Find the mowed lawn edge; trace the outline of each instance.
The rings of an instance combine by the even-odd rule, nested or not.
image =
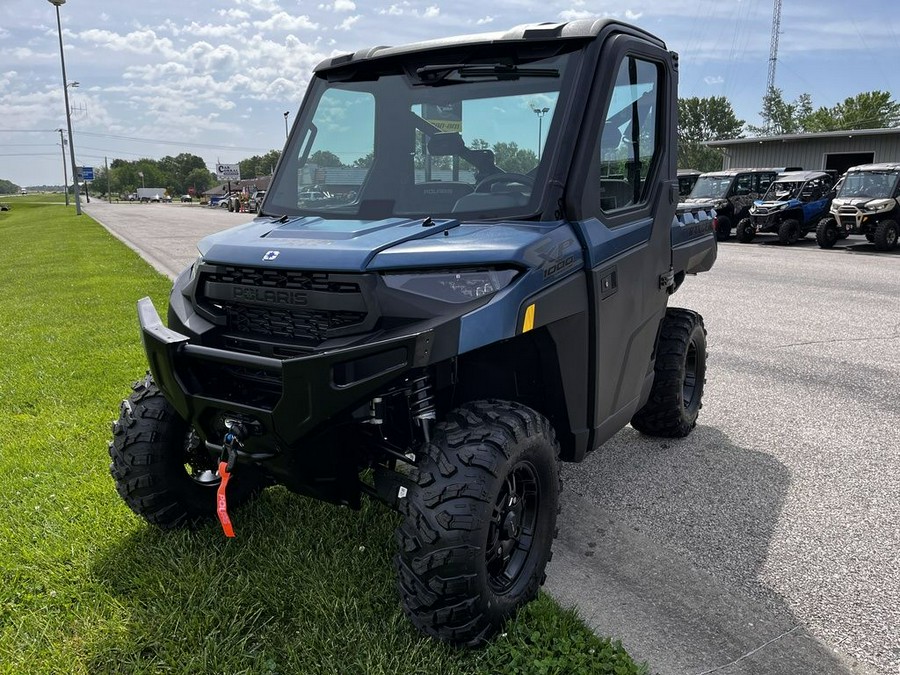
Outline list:
[[[0,298],[0,610],[0,672],[5,673],[623,673],[643,673],[618,643],[595,637],[576,616],[544,595],[521,612],[484,650],[455,649],[420,636],[401,614],[391,564],[396,516],[378,504],[366,503],[359,513],[316,502],[276,488],[232,515],[238,538],[228,541],[214,525],[194,532],[161,533],[134,516],[117,496],[108,469],[107,442],[119,402],[147,368],[138,333],[135,302],[149,295],[163,315],[171,283],[86,215],[75,217],[73,208],[17,200],[13,211],[0,213],[0,276],[5,282]]]

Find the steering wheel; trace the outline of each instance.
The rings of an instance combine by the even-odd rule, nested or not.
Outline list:
[[[521,183],[530,189],[534,186],[535,182],[534,178],[526,174],[511,172],[503,172],[490,175],[479,182],[473,191],[481,193],[490,192],[494,184],[502,183],[508,184],[515,183]]]

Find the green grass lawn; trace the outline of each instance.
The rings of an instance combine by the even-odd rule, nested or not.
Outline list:
[[[148,294],[162,311],[166,306],[169,283],[87,216],[75,218],[73,208],[41,204],[46,195],[15,198],[13,211],[0,213],[0,277],[5,281],[0,296],[0,648],[0,673],[474,673],[644,673],[617,644],[594,637],[571,611],[563,611],[546,595],[530,605],[483,651],[453,649],[418,635],[400,611],[390,563],[396,515],[371,502],[358,512],[323,504],[275,488],[232,516],[238,537],[227,541],[215,525],[196,532],[159,533],[132,514],[116,494],[108,469],[106,444],[119,401],[146,369],[135,318],[135,300]]]

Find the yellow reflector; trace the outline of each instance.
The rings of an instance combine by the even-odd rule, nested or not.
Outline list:
[[[533,329],[534,325],[535,305],[531,303],[526,309],[523,322],[522,332],[527,332]]]

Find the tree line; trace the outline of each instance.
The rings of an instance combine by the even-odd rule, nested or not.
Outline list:
[[[707,141],[738,139],[749,133],[752,137],[834,131],[900,127],[900,104],[894,101],[890,93],[881,91],[863,92],[830,107],[814,108],[810,95],[804,93],[793,101],[785,101],[782,89],[772,88],[764,98],[760,117],[763,123],[757,127],[737,118],[729,101],[724,97],[694,97],[678,99],[678,167],[712,171],[722,168],[722,159],[719,152],[702,144]]]

